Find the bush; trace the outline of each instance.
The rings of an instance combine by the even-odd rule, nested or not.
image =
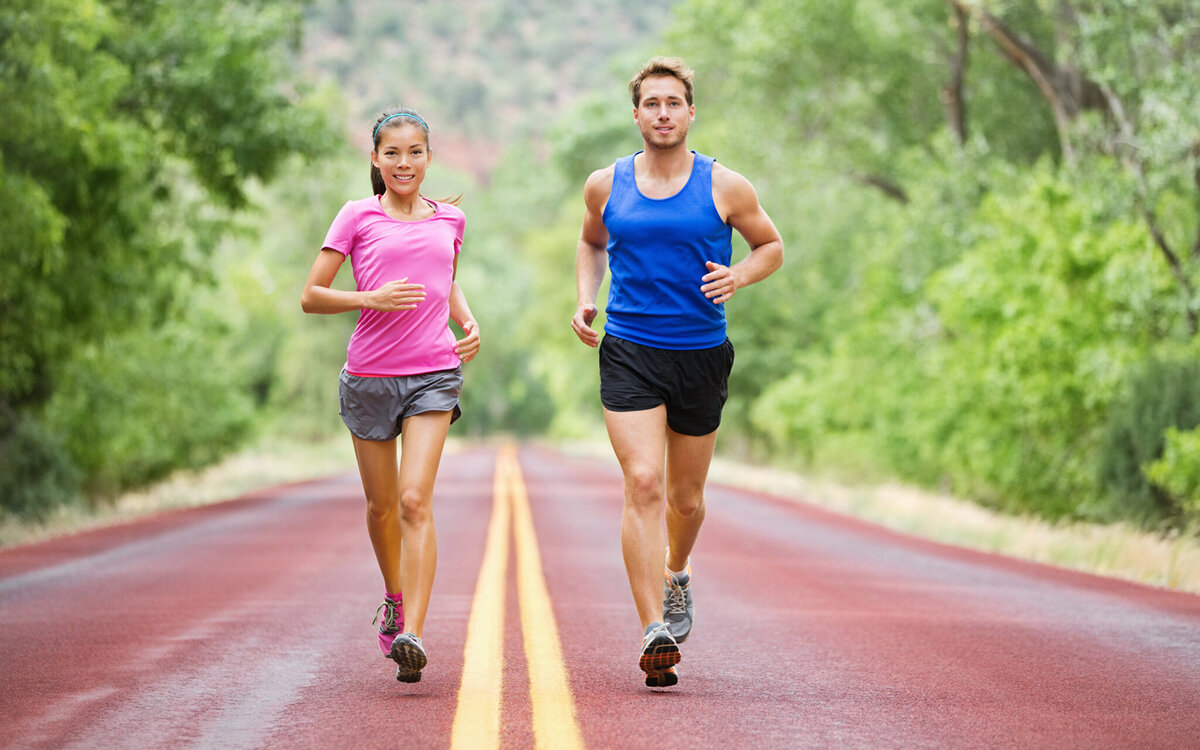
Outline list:
[[[85,489],[90,496],[103,497],[162,478],[176,469],[197,468],[213,462],[240,443],[252,427],[254,412],[245,373],[240,371],[230,352],[223,350],[219,339],[192,328],[167,326],[154,337],[145,333],[112,338],[102,347],[88,347],[65,365],[57,391],[47,407],[46,426],[63,437],[67,451],[86,476]]]
[[[1150,481],[1167,492],[1186,523],[1200,522],[1200,428],[1189,431],[1181,431],[1172,427],[1166,431],[1163,458],[1143,466],[1144,473]]]
[[[1200,425],[1200,363],[1191,357],[1171,358],[1153,357],[1146,362],[1131,375],[1123,397],[1112,405],[1101,446],[1098,471],[1101,483],[1110,494],[1112,502],[1121,512],[1151,522],[1165,518],[1179,519],[1183,509],[1162,486],[1155,484],[1143,470],[1144,466],[1153,465],[1162,458],[1170,429],[1189,431]],[[1165,480],[1170,470],[1163,468],[1158,470]]]
[[[63,448],[42,426],[4,406],[0,406],[0,513],[36,518],[43,517],[57,506],[79,502],[80,473]]]

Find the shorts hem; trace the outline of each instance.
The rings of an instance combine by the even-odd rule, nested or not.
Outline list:
[[[666,406],[666,400],[661,400],[651,403],[645,406],[635,405],[631,405],[624,403],[618,406],[606,403],[602,397],[601,402],[603,408],[609,411],[621,413],[631,412],[646,411],[654,409],[660,406]]]
[[[675,433],[689,437],[703,437],[714,433],[719,429],[720,425],[719,423],[710,430],[699,432],[695,432],[689,429],[681,429],[682,426],[672,426],[668,420],[667,427]]]

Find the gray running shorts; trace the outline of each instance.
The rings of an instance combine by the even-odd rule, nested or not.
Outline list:
[[[408,376],[369,377],[354,375],[342,370],[339,380],[340,414],[351,433],[360,439],[382,441],[394,439],[400,434],[403,420],[408,417],[428,411],[452,411],[452,423],[461,416],[459,401],[463,378],[461,366],[455,369]]]

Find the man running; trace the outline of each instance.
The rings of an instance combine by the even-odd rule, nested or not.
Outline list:
[[[735,353],[726,333],[724,305],[739,288],[761,281],[782,266],[783,242],[747,178],[687,148],[687,133],[694,118],[693,73],[680,59],[655,57],[630,80],[635,122],[643,135],[644,149],[590,175],[584,189],[586,209],[577,250],[578,306],[571,326],[583,344],[600,348],[601,397],[608,434],[625,479],[621,537],[623,557],[644,636],[639,662],[648,687],[665,687],[677,684],[678,645],[689,636],[693,621],[690,556],[705,515],[704,489]],[[607,268],[612,271],[604,339],[590,327],[597,313],[595,301]],[[736,229],[750,247],[750,254],[732,266],[731,229]]]

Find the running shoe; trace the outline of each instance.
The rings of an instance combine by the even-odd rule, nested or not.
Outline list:
[[[422,670],[427,663],[427,657],[420,638],[410,633],[404,633],[396,637],[392,644],[390,656],[398,665],[396,677],[398,681],[411,683],[420,682]]]
[[[691,631],[694,619],[694,606],[690,589],[691,572],[689,563],[687,570],[677,575],[666,570],[663,591],[663,621],[678,644],[685,642]]]
[[[650,624],[645,631],[639,662],[639,666],[646,675],[645,684],[649,687],[667,687],[677,684],[678,678],[674,668],[681,660],[681,655],[675,640],[665,625],[656,622]]]
[[[394,640],[399,633],[403,632],[404,624],[404,618],[402,600],[398,598],[394,601],[385,596],[384,602],[379,606],[372,624],[379,623],[378,639],[381,650],[385,658],[391,658],[391,649]]]

